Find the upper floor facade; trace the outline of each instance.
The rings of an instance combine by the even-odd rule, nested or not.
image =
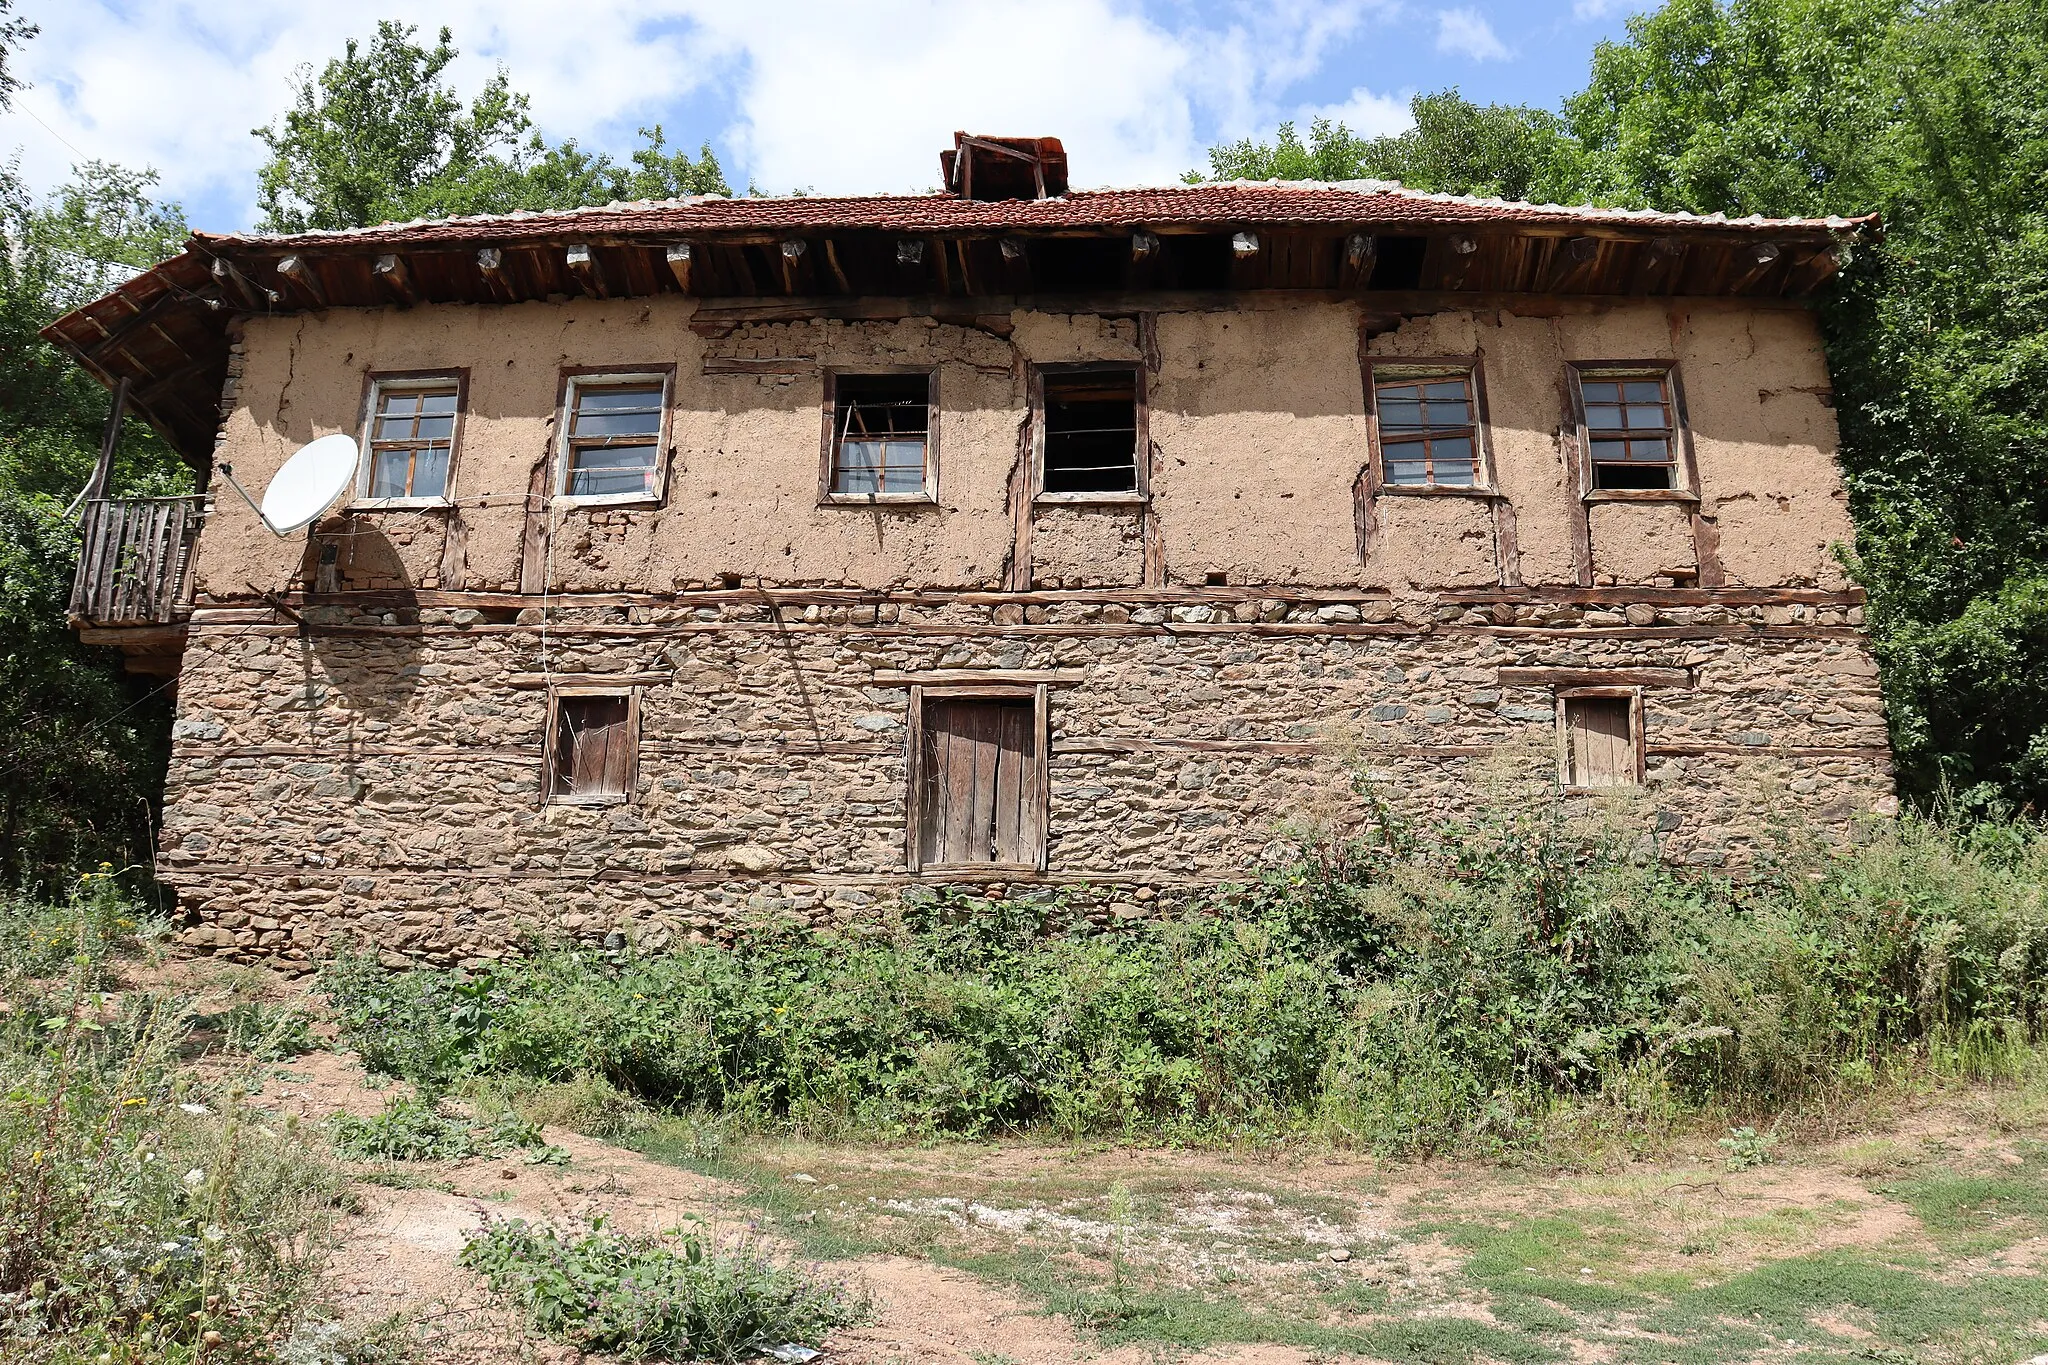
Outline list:
[[[1829,380],[1807,295],[1833,272],[1861,221],[1742,222],[1431,197],[1384,184],[1203,186],[1023,197],[987,166],[1045,162],[1042,143],[982,158],[965,138],[946,164],[952,195],[865,199],[709,200],[407,225],[295,238],[209,238],[49,332],[104,377],[130,379],[135,402],[207,475],[223,464],[254,489],[310,439],[346,432],[363,451],[355,488],[303,537],[273,538],[239,498],[215,496],[190,572],[190,595],[221,602],[285,592],[663,593],[748,586],[986,591],[1281,585],[1401,594],[1488,588],[1839,589],[1849,524],[1837,469]]]

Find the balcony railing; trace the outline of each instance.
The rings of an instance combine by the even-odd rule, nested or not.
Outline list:
[[[94,500],[86,504],[83,522],[83,542],[69,607],[71,620],[82,624],[109,625],[171,622],[191,600],[191,557],[206,510],[207,497],[202,496]]]

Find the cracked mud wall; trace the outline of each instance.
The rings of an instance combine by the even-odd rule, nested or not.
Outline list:
[[[1119,359],[1145,364],[1152,443],[1150,508],[1040,510],[1032,519],[1033,578],[1054,585],[1214,582],[1381,588],[1403,594],[1504,582],[1575,583],[1573,471],[1566,360],[1675,359],[1690,415],[1706,527],[1730,586],[1842,586],[1830,545],[1852,534],[1834,460],[1835,428],[1814,319],[1805,311],[1728,302],[1647,300],[1590,308],[1533,298],[1525,310],[1457,310],[1419,317],[1370,338],[1373,355],[1479,355],[1496,489],[1511,507],[1516,544],[1502,544],[1483,501],[1377,498],[1361,562],[1353,488],[1366,461],[1366,397],[1358,360],[1360,309],[1352,303],[1250,301],[1243,309],[1117,317],[1020,312],[989,329],[930,321],[755,323],[707,339],[691,329],[692,302],[668,298],[332,312],[247,320],[239,388],[218,449],[251,488],[261,487],[292,450],[322,434],[359,431],[370,372],[467,368],[470,382],[451,510],[349,512],[319,529],[339,547],[341,587],[517,591],[534,466],[552,458],[563,367],[676,367],[660,506],[543,509],[546,580],[552,591],[685,590],[728,582],[871,587],[998,588],[1018,544],[1010,495],[1031,363]],[[936,366],[940,393],[937,504],[917,507],[819,507],[823,371],[869,365]],[[196,561],[199,591],[219,600],[284,589],[316,569],[320,546],[269,537],[237,498],[218,497]],[[1591,544],[1602,581],[1651,582],[1680,564],[1672,517],[1593,507]]]

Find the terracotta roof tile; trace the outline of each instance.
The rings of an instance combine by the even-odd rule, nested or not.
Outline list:
[[[1167,187],[1078,191],[1050,199],[983,202],[945,195],[749,198],[699,197],[558,211],[433,220],[280,237],[197,234],[204,242],[353,243],[403,245],[561,237],[574,234],[677,236],[690,233],[850,230],[932,233],[1174,226],[1205,227],[1263,224],[1279,226],[1569,226],[1598,224],[1724,230],[1738,233],[1843,231],[1861,227],[1875,218],[1769,219],[1564,206],[1418,192],[1388,181],[1342,182],[1229,182]]]

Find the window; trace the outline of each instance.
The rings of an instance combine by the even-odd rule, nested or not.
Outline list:
[[[581,377],[571,382],[558,492],[571,498],[590,500],[628,500],[654,497],[665,411],[666,381],[661,375]]]
[[[1668,374],[1659,373],[1631,375],[1588,373],[1579,382],[1594,490],[1665,490],[1678,489],[1677,432]]]
[[[1559,696],[1560,779],[1567,788],[1601,788],[1634,785],[1641,781],[1640,702],[1633,691],[1567,692]]]
[[[638,721],[637,693],[556,693],[553,700],[548,749],[547,799],[557,804],[608,804],[624,802],[631,794],[635,777]]]
[[[901,374],[839,375],[832,376],[832,410],[827,495],[862,501],[877,498],[928,498],[928,453],[935,402],[933,376],[929,373]]]
[[[1044,688],[1019,687],[1008,695],[929,695],[926,689],[913,689],[914,726],[912,870],[979,865],[1043,868],[1045,856]]]
[[[1476,488],[1481,482],[1478,431],[1470,370],[1421,373],[1375,371],[1374,393],[1384,486]]]
[[[365,459],[359,479],[358,498],[366,502],[408,503],[446,502],[460,403],[460,382],[452,377],[421,380],[378,380],[373,388]]]
[[[1135,497],[1141,495],[1139,461],[1138,378],[1135,367],[1120,367],[1045,372],[1042,376],[1042,494],[1056,498]]]

